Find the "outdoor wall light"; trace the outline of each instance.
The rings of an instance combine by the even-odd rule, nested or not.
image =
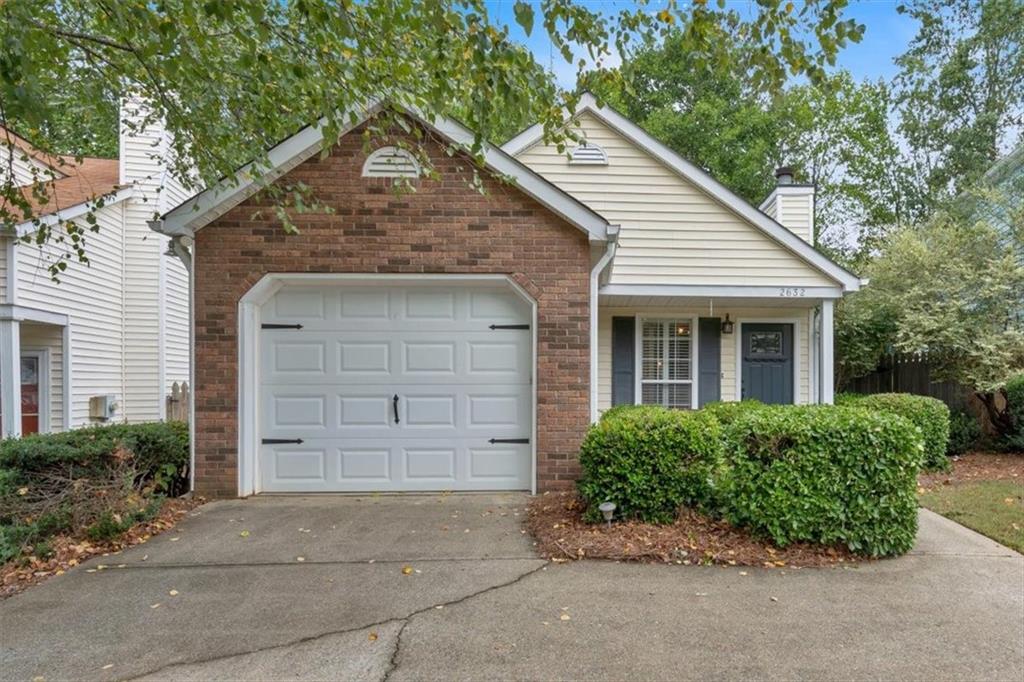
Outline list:
[[[603,515],[603,516],[606,521],[609,528],[617,505],[613,502],[607,501],[599,504],[599,509]]]
[[[732,334],[734,327],[734,323],[730,320],[728,312],[725,319],[721,324],[721,332],[724,334]]]

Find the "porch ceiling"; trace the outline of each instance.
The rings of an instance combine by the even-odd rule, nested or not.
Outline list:
[[[653,296],[631,295],[599,295],[599,303],[600,307],[633,308],[656,307],[702,310],[713,308],[721,310],[743,308],[786,308],[805,309],[818,305],[822,299],[807,297],[720,297],[698,296]]]

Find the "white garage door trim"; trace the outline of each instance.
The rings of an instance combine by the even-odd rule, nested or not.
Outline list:
[[[305,273],[277,273],[266,275],[241,298],[239,304],[238,348],[238,493],[243,497],[261,492],[259,466],[260,438],[260,349],[261,307],[283,287],[290,285],[398,285],[416,283],[450,286],[469,286],[482,283],[503,283],[531,307],[531,391],[530,484],[532,493],[536,493],[537,396],[537,302],[508,276],[499,274],[418,274],[400,275]]]

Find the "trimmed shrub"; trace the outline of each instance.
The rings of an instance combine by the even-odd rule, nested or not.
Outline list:
[[[598,505],[606,500],[617,504],[616,517],[658,523],[669,523],[675,520],[679,509],[683,504],[698,507],[712,505],[714,494],[714,475],[722,463],[721,434],[718,421],[710,413],[678,411],[656,406],[628,406],[609,411],[588,431],[580,450],[581,478],[578,483],[579,493],[587,504],[586,520],[601,521]]]
[[[177,495],[187,491],[187,469],[189,457],[188,425],[183,422],[155,422],[136,424],[116,424],[79,429],[49,434],[33,434],[21,438],[0,441],[0,468],[11,470],[18,479],[24,481],[57,468],[71,478],[87,477],[109,466],[114,455],[121,450],[130,453],[138,481],[152,483],[157,492]]]
[[[977,417],[962,410],[958,410],[950,414],[950,434],[947,454],[951,457],[969,452],[976,447],[982,436],[981,426]]]
[[[921,429],[924,445],[924,458],[922,466],[926,470],[947,470],[950,465],[947,454],[950,434],[950,410],[942,401],[930,397],[901,393],[887,393],[867,395],[844,394],[837,396],[836,403],[842,405],[855,405],[869,409],[890,412],[906,418]]]
[[[171,422],[130,425],[119,424],[52,434],[40,434],[0,441],[0,564],[30,551],[38,555],[50,536],[61,533],[83,533],[91,539],[107,539],[124,531],[134,523],[157,514],[164,496],[183,494],[188,488],[189,441],[187,424]]]
[[[701,410],[714,415],[723,426],[730,424],[739,417],[766,406],[766,404],[754,399],[748,399],[738,402],[716,402],[708,403]]]
[[[750,411],[725,428],[726,456],[730,464],[727,516],[735,524],[748,526],[771,537],[781,547],[800,540],[826,544],[843,543],[854,552],[874,556],[896,555],[908,551],[913,546],[917,525],[916,481],[924,447],[919,429],[908,420],[890,412],[833,406],[779,406]]]
[[[1024,373],[1013,376],[1006,381],[1005,388],[1007,403],[1007,412],[1010,416],[1011,422],[1011,431],[1003,437],[1004,445],[1009,449],[1015,451],[1024,451]]]

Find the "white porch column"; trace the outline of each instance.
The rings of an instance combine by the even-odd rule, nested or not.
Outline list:
[[[0,409],[2,413],[2,435],[6,437],[19,437],[21,433],[21,373],[20,350],[20,322],[12,319],[0,320]]]
[[[822,301],[821,314],[821,331],[820,338],[821,344],[820,365],[819,370],[821,386],[820,399],[822,404],[833,404],[834,400],[834,301],[826,298]]]

